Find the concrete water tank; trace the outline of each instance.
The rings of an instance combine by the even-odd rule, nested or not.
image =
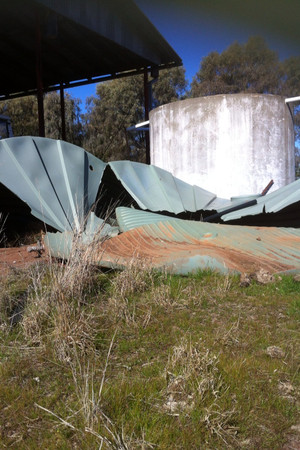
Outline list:
[[[275,180],[272,191],[295,180],[295,167],[294,134],[292,117],[283,97],[273,95],[251,94],[229,94],[194,98],[163,105],[150,112],[150,141],[151,163],[169,171],[175,176],[189,183],[198,185],[224,198],[246,194],[255,194],[261,192],[271,179]]]

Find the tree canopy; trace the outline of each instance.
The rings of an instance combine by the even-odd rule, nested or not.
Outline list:
[[[144,90],[143,75],[139,75],[98,84],[97,87],[96,96],[89,98],[87,112],[84,117],[84,126],[85,130],[84,147],[104,160],[132,159],[144,162],[145,156],[145,137],[143,132],[131,132],[127,129],[144,120]],[[181,99],[184,95],[187,84],[184,69],[180,67],[162,71],[153,86],[154,107],[160,105]]]
[[[0,102],[0,114],[5,114],[11,118],[13,132],[15,136],[22,136],[26,135],[37,136],[39,132],[38,123],[38,111],[37,100],[35,96],[28,96]],[[44,102],[45,132],[46,137],[57,139],[62,139],[62,130],[60,116],[60,95],[56,92],[52,92],[45,95]],[[72,97],[66,92],[65,97],[66,135],[67,141],[79,145],[82,143],[82,132],[80,118],[80,100]]]
[[[202,59],[200,67],[193,80],[191,88],[191,93],[192,97],[207,95],[226,94],[244,92],[280,94],[281,90],[281,86],[283,73],[283,68],[279,60],[277,53],[268,48],[263,38],[259,37],[251,37],[245,44],[233,43],[223,53],[212,52]]]

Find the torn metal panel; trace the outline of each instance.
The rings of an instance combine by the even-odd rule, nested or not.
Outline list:
[[[274,228],[252,227],[212,224],[174,219],[170,219],[157,222],[157,215],[154,215],[153,222],[130,230],[99,244],[93,245],[91,256],[91,262],[106,267],[118,267],[122,268],[127,265],[133,260],[142,260],[147,261],[149,265],[160,270],[167,270],[173,273],[184,274],[206,268],[210,268],[223,273],[232,272],[253,272],[261,268],[272,273],[295,271],[300,271],[300,230],[284,228]],[[139,211],[139,216],[144,215],[148,222],[151,214]],[[57,256],[50,243],[50,251],[52,255]],[[133,211],[133,216],[138,212]]]
[[[19,137],[0,141],[0,182],[29,206],[33,215],[59,231],[83,231],[88,214],[94,203],[98,203],[96,210],[103,219],[107,216],[107,211],[114,208],[116,203],[122,206],[132,205],[136,208],[153,212],[161,212],[169,216],[215,222],[224,222],[257,225],[275,225],[300,227],[299,215],[300,197],[300,180],[264,196],[260,195],[236,197],[229,200],[217,198],[214,194],[195,186],[190,185],[176,178],[170,173],[157,167],[128,161],[119,161],[106,164],[81,148],[65,142],[45,138]],[[138,220],[134,226],[143,224]]]
[[[90,209],[95,201],[105,165],[102,161],[77,146],[61,141],[43,138],[31,137],[17,137],[0,141],[0,181],[22,200],[28,204],[34,216],[51,226],[61,231],[70,230],[80,230]]]
[[[224,222],[235,220],[246,216],[262,214],[263,213],[275,213],[280,211],[287,207],[300,201],[300,180],[296,180],[296,181],[275,191],[264,196],[257,197],[257,204],[243,209],[226,214],[221,216]],[[221,208],[217,212],[222,212]],[[300,220],[299,225],[300,227]]]
[[[193,212],[206,209],[214,209],[210,207],[211,202],[216,199],[216,195],[197,186],[190,185],[176,178],[169,172],[157,167],[140,163],[127,161],[118,161],[108,163],[117,178],[123,186],[136,202],[141,209],[153,211],[166,211],[171,213],[178,214],[186,211]]]

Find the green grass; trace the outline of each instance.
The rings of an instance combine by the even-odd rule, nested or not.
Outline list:
[[[30,272],[16,271],[0,282],[0,356],[0,448],[11,447],[15,449],[54,448],[69,449],[73,448],[88,449],[99,448],[103,439],[103,448],[216,449],[232,448],[263,449],[282,448],[288,437],[292,425],[299,424],[299,402],[300,398],[299,357],[300,284],[290,276],[277,278],[274,283],[260,285],[253,281],[249,287],[240,287],[238,276],[224,277],[208,270],[188,277],[173,276],[155,273],[145,267],[140,269],[134,265],[123,272],[100,273],[84,263],[80,270],[74,266],[82,263],[82,258],[61,267],[55,266]],[[11,324],[11,305],[22,300],[23,310],[17,323]],[[281,348],[279,356],[271,356],[268,348],[273,346]]]

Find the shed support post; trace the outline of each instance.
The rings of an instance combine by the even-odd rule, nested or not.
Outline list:
[[[144,91],[145,111],[145,121],[149,120],[149,97],[148,76],[148,70],[147,67],[144,71]],[[146,164],[150,164],[150,143],[149,130],[148,130],[146,131],[145,131],[146,151]]]
[[[43,90],[42,73],[42,45],[41,38],[40,19],[39,12],[37,8],[36,13],[36,72],[37,94],[38,109],[39,129],[39,136],[45,137],[45,132],[44,111],[43,94],[44,94]]]
[[[64,94],[64,90],[62,82],[60,85],[60,97],[61,115],[61,134],[62,140],[66,141],[66,130],[65,111],[65,107]]]

